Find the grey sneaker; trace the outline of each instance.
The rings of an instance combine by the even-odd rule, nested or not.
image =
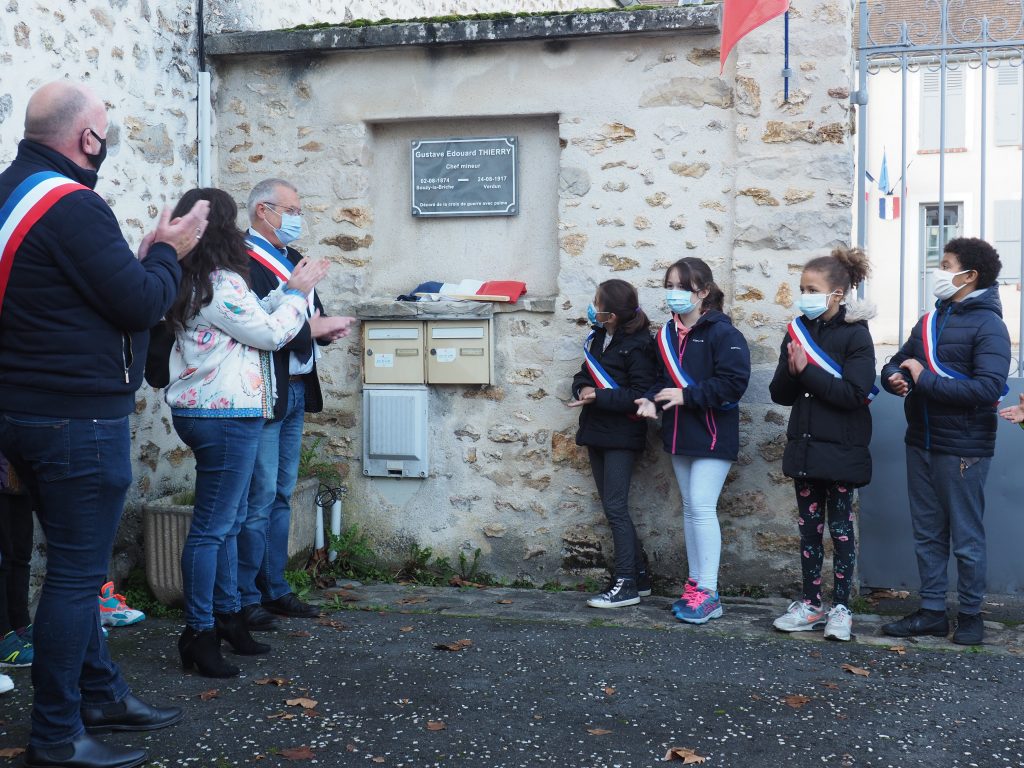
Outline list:
[[[776,619],[772,624],[777,630],[785,632],[810,631],[818,629],[826,624],[826,613],[823,607],[814,607],[803,601],[794,601],[789,606],[785,614]]]
[[[587,600],[587,606],[597,608],[616,608],[639,604],[640,600],[636,587],[636,582],[632,579],[618,578],[606,591]]]
[[[824,638],[842,641],[848,641],[851,639],[852,621],[852,613],[845,605],[837,604],[828,612],[828,620],[824,632]]]

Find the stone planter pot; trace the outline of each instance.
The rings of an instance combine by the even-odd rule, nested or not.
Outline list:
[[[193,513],[193,506],[175,504],[173,494],[143,505],[143,520],[145,563],[147,582],[155,597],[166,605],[180,606],[184,603],[180,561]],[[291,499],[291,517],[288,546],[289,566],[302,565],[314,547],[316,506],[315,499],[319,481],[315,478],[299,479]]]

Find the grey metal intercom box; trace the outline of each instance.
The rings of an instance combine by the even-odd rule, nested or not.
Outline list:
[[[364,386],[363,393],[362,442],[363,446],[363,475],[374,477],[410,477],[425,478],[429,474],[427,421],[428,403],[428,391],[425,385],[396,385]]]

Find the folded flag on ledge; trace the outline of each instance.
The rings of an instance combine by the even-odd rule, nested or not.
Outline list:
[[[488,281],[466,279],[458,282],[444,283],[433,281],[422,283],[410,294],[399,296],[397,300],[404,301],[427,300],[429,301],[456,300],[491,301],[516,303],[519,297],[526,293],[526,286],[525,282],[504,280]]]

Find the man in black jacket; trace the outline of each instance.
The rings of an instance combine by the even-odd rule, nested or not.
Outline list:
[[[146,751],[109,746],[87,734],[112,730],[151,730],[179,721],[181,709],[152,707],[135,698],[109,655],[101,630],[96,595],[103,584],[131,476],[129,415],[133,414],[151,327],[163,316],[178,292],[179,264],[205,230],[208,202],[172,223],[166,208],[155,231],[145,236],[136,259],[107,203],[93,191],[106,150],[108,123],[104,102],[83,86],[55,81],[38,89],[27,103],[24,139],[13,162],[0,176],[0,301],[0,446],[35,499],[35,508],[47,542],[47,573],[34,621],[33,705],[30,741],[24,763],[25,767],[128,768],[145,763]]]
[[[308,324],[284,347],[273,355],[276,396],[273,419],[264,425],[248,499],[248,516],[238,538],[238,580],[243,614],[250,630],[276,629],[274,614],[291,617],[312,618],[320,612],[294,595],[284,577],[291,514],[290,501],[297,477],[305,412],[320,412],[324,405],[316,367],[320,346],[347,335],[353,317],[324,317],[321,301],[314,291],[311,295]],[[302,256],[287,245],[302,235],[302,209],[296,187],[288,181],[272,178],[259,182],[250,193],[247,206],[251,226],[248,234],[252,257],[250,276],[253,291],[262,298],[279,286]]]

